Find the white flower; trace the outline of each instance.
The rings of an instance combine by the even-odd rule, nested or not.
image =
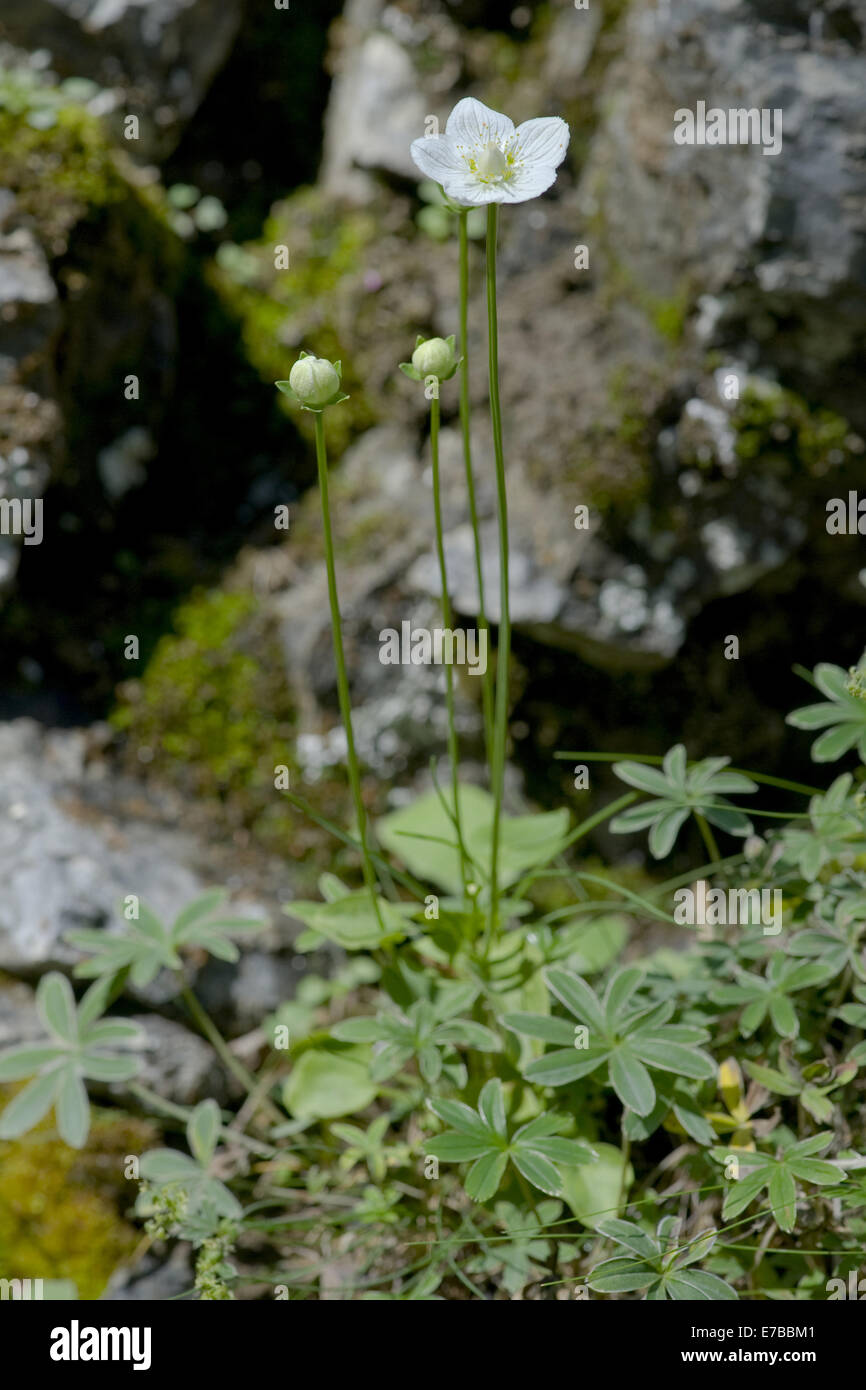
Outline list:
[[[516,128],[508,117],[492,110],[473,98],[466,98],[458,102],[448,118],[444,135],[417,138],[411,145],[412,160],[425,176],[442,185],[447,196],[462,205],[525,201],[538,196],[554,183],[557,168],[565,156],[569,138],[569,127],[559,117],[531,119]]]

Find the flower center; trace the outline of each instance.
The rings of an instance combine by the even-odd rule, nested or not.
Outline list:
[[[480,153],[477,159],[477,171],[479,176],[486,179],[499,179],[505,174],[508,168],[508,162],[505,155],[499,146],[494,142],[489,142]]]

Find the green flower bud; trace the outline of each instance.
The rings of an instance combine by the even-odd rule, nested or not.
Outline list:
[[[308,408],[319,409],[331,403],[340,392],[340,377],[334,365],[327,360],[310,356],[302,356],[292,367],[289,377],[289,385],[300,403]]]
[[[433,376],[441,380],[446,380],[454,374],[457,364],[454,351],[453,339],[447,340],[435,337],[417,344],[410,361],[421,379]]]
[[[303,409],[319,413],[329,406],[350,399],[341,389],[341,361],[332,362],[302,352],[291,370],[289,379],[275,382],[277,388]]]

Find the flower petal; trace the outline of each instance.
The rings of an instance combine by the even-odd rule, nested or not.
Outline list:
[[[493,141],[502,145],[516,130],[510,118],[489,108],[475,98],[464,98],[454,107],[447,120],[445,134],[458,148],[462,146],[472,149]]]
[[[522,123],[517,129],[509,145],[510,150],[518,159],[554,168],[558,167],[565,157],[570,137],[569,128],[565,121],[558,117],[535,118]]]
[[[539,196],[555,182],[557,176],[555,167],[538,164],[526,163],[513,174],[511,178],[496,187],[497,197],[494,201],[513,203],[523,202]]]
[[[466,206],[471,206],[506,201],[503,183],[493,181],[486,183],[482,182],[464,165],[461,171],[450,173],[442,179],[442,184],[448,197],[456,203]]]
[[[424,175],[438,183],[444,183],[449,174],[465,169],[465,163],[456,152],[452,143],[447,136],[443,137],[424,136],[413,140],[410,149],[411,158]]]

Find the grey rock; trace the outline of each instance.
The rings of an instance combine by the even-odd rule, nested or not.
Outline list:
[[[125,787],[109,775],[98,753],[98,733],[77,730],[48,732],[31,720],[23,719],[0,725],[0,873],[6,886],[0,911],[0,968],[27,978],[54,967],[69,971],[81,954],[62,937],[72,927],[119,928],[124,898],[133,893],[169,921],[183,906],[212,883],[203,876],[204,850],[194,835],[128,813],[129,799],[143,812],[149,803],[142,789]],[[237,894],[232,911],[269,922],[272,911],[250,892]],[[130,986],[129,993],[152,1004],[164,1003],[176,994],[174,982],[157,980],[143,992]],[[279,946],[281,937],[265,930],[254,943],[254,950]]]
[[[53,376],[48,363],[60,321],[58,294],[45,257],[30,228],[16,224],[17,202],[9,190],[0,190],[0,314],[4,326],[0,353],[0,391],[4,421],[0,459],[0,596],[11,587],[16,575],[23,545],[40,545],[44,539],[45,521],[44,493],[50,478],[54,453],[53,438],[59,416],[53,396]]]
[[[84,76],[116,92],[130,113],[140,115],[141,137],[136,148],[146,155],[167,153],[178,138],[183,124],[195,111],[229,51],[242,19],[242,0],[105,0],[4,0],[3,26],[6,39],[24,49],[48,50],[53,68],[60,76]]]
[[[410,157],[407,132],[423,135],[427,104],[419,87],[417,75],[408,53],[386,32],[372,32],[348,55],[344,69],[334,83],[326,120],[322,181],[327,190],[362,202],[371,190],[370,171],[381,170],[408,178],[418,176]]]
[[[223,1067],[210,1045],[175,1021],[153,1014],[132,1014],[129,1019],[142,1030],[143,1045],[140,1051],[142,1067],[135,1081],[175,1104],[189,1106],[212,1096],[221,1104],[225,1103],[229,1092]],[[110,1085],[109,1091],[120,1100],[127,1095],[126,1088],[120,1083]]]
[[[862,209],[866,200],[866,104],[863,100],[863,29],[861,7],[838,4],[823,7],[758,0],[677,0],[676,5],[632,7],[625,54],[609,80],[610,111],[593,149],[583,193],[600,208],[606,233],[641,284],[663,295],[690,278],[722,303],[714,337],[719,342],[750,341],[757,362],[776,368],[797,388],[836,407],[862,428],[866,415],[859,378],[850,368],[866,337],[866,270],[863,255]],[[759,145],[733,147],[674,144],[674,112],[695,107],[699,99],[711,107],[782,111],[782,152],[767,157]]]
[[[150,1250],[131,1266],[122,1266],[114,1273],[101,1297],[102,1301],[157,1301],[180,1300],[192,1287],[194,1276],[191,1249],[187,1243],[179,1242],[168,1253]]]

